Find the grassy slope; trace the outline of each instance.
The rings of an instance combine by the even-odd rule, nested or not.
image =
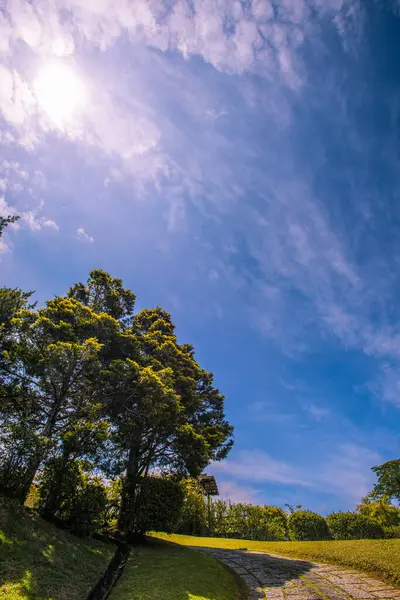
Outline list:
[[[0,600],[82,600],[105,567],[112,552],[112,548],[96,542],[81,540],[48,524],[40,519],[28,518],[21,511],[16,509],[8,501],[0,499]]]
[[[183,545],[215,547],[237,549],[244,549],[267,552],[301,558],[318,560],[322,562],[334,563],[357,568],[373,574],[378,577],[396,584],[400,587],[400,539],[386,540],[329,541],[325,542],[262,542],[216,538],[206,538],[176,535],[170,536],[166,534],[153,534],[157,537],[175,542]]]
[[[134,549],[133,554],[117,587],[112,594],[110,600],[154,600],[158,599],[167,600],[239,600],[241,596],[237,581],[232,574],[211,557],[185,549],[174,544],[158,543],[153,542],[146,546]]]

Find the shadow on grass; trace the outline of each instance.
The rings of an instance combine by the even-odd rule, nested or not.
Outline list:
[[[135,598],[142,600],[154,600],[159,597],[165,600],[195,600],[199,599],[222,600],[244,600],[248,594],[247,587],[232,567],[236,561],[250,557],[257,562],[258,554],[248,553],[246,549],[230,550],[209,549],[202,547],[190,548],[171,542],[150,538],[146,544],[133,549],[131,558],[119,583],[111,595],[110,600],[131,600]],[[268,579],[272,580],[271,587],[280,587],[290,580],[298,579],[314,565],[305,561],[290,559],[280,559],[259,554],[260,568],[268,572]]]
[[[13,503],[0,498],[0,597],[27,600],[53,599],[62,600],[82,600],[107,563],[112,551],[99,543],[79,539],[37,518],[27,516],[24,510]]]

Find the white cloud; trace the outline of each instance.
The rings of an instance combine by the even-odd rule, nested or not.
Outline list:
[[[319,487],[344,499],[354,504],[359,503],[361,499],[367,495],[371,490],[375,481],[375,475],[371,472],[371,468],[382,462],[382,457],[377,453],[359,445],[349,443],[340,445],[328,460],[322,465],[317,473],[316,481]]]
[[[318,460],[314,456],[311,461],[298,464],[291,464],[273,457],[262,451],[246,451],[240,452],[233,458],[212,465],[212,470],[219,477],[230,476],[229,483],[234,491],[234,484],[239,483],[239,491],[242,484],[246,489],[247,484],[255,482],[261,484],[274,484],[312,489],[314,493],[319,492],[334,495],[352,507],[371,491],[376,476],[370,471],[372,467],[382,462],[382,458],[379,454],[364,447],[353,443],[334,445],[328,455],[322,457]],[[258,502],[263,502],[262,493],[250,487],[248,497],[256,498]],[[302,493],[298,488],[297,495],[300,504]]]
[[[10,249],[9,247],[1,237],[0,242],[0,255],[3,254],[4,254],[10,251]]]
[[[84,228],[81,227],[77,229],[76,233],[76,237],[81,241],[88,243],[92,243],[94,242],[94,238],[87,233]]]
[[[375,380],[371,381],[368,386],[370,391],[380,400],[391,404],[400,408],[400,363],[394,366],[392,365],[384,364]]]
[[[218,481],[219,496],[221,499],[228,500],[235,503],[256,503],[259,492],[259,490],[253,487],[239,484],[234,481]]]
[[[313,483],[299,476],[299,471],[289,464],[273,457],[264,452],[263,451],[245,451],[239,452],[238,456],[234,459],[228,459],[218,463],[213,463],[212,467],[214,471],[226,474],[239,479],[251,482],[270,482],[289,485],[294,485],[308,487],[313,487]]]
[[[319,328],[317,335],[333,335],[347,346],[360,349],[374,356],[400,356],[397,332],[382,330],[382,324],[370,326],[371,298],[368,281],[357,266],[352,253],[322,207],[314,186],[317,171],[291,162],[284,146],[270,157],[263,147],[249,148],[242,136],[234,139],[220,132],[215,114],[234,121],[237,115],[222,107],[218,93],[181,67],[177,69],[159,54],[142,50],[147,47],[180,52],[185,57],[199,56],[222,73],[254,73],[264,78],[265,92],[248,80],[239,94],[246,102],[254,123],[268,116],[271,148],[293,120],[292,94],[300,94],[308,75],[300,49],[306,39],[323,45],[319,29],[322,22],[335,25],[344,46],[359,38],[363,25],[361,4],[356,0],[254,0],[246,5],[228,0],[178,0],[171,5],[158,0],[127,1],[95,0],[39,0],[33,4],[17,2],[8,4],[10,20],[0,14],[0,50],[7,55],[0,67],[0,111],[10,130],[1,133],[1,142],[8,145],[19,144],[30,149],[43,141],[48,130],[105,153],[118,172],[133,178],[136,193],[168,188],[168,232],[184,228],[187,198],[216,220],[237,209],[247,190],[257,190],[261,208],[248,208],[240,233],[250,238],[248,254],[260,271],[259,283],[253,283],[255,324],[291,354],[308,349],[308,332]],[[15,40],[23,40],[31,50],[33,59],[47,60],[59,56],[72,67],[78,69],[78,61],[74,59],[75,37],[104,50],[114,45],[123,33],[132,45],[138,64],[125,72],[120,68],[117,81],[110,75],[109,81],[82,73],[91,98],[76,123],[58,131],[38,108],[28,71],[18,72],[12,59]],[[154,96],[154,84],[176,103],[188,121],[186,128],[172,118]],[[22,220],[33,230],[57,226],[55,222],[27,210]],[[268,177],[255,177],[251,164],[262,155]],[[240,276],[225,268],[226,277],[237,286]],[[237,165],[249,165],[243,170],[231,162],[233,144],[238,155]],[[296,311],[302,315],[293,320],[293,294],[297,295]],[[207,123],[191,136],[192,123]],[[79,239],[94,241],[83,229]],[[65,11],[70,11],[71,19],[64,19]]]
[[[255,0],[246,8],[238,2],[209,0],[197,0],[192,4],[184,0],[178,0],[170,7],[159,0],[137,0],[134,4],[124,0],[114,3],[107,0],[64,0],[63,6],[73,11],[76,28],[80,34],[103,49],[112,45],[125,30],[134,42],[141,42],[163,50],[178,50],[185,56],[199,55],[217,69],[238,72],[254,68],[268,73],[275,69],[275,60],[266,61],[266,52],[272,42],[280,63],[284,63],[283,53],[287,62],[311,24],[309,5],[305,0],[284,0],[279,4],[275,15],[272,3],[268,0]],[[343,7],[352,5],[354,13],[358,3],[348,0],[319,2],[315,0],[310,4],[321,16],[331,17],[337,24],[339,31],[343,31],[346,18],[354,17],[348,11],[342,11]],[[279,39],[268,36],[264,26],[275,16],[284,32]]]
[[[4,197],[0,196],[0,216],[18,215],[21,218],[15,223],[10,225],[11,228],[18,229],[21,227],[25,227],[29,229],[33,232],[37,232],[44,228],[49,228],[58,231],[59,227],[55,221],[45,216],[40,216],[44,206],[44,203],[42,202],[32,210],[26,211],[21,211],[12,206],[8,205]]]
[[[325,419],[331,415],[331,411],[326,407],[325,407],[311,403],[309,404],[305,404],[303,408],[313,419],[317,421],[321,421]]]
[[[284,0],[275,12],[270,0],[254,0],[246,9],[238,2],[210,0],[196,0],[193,5],[185,0],[177,0],[171,7],[160,0],[144,0],[111,2],[107,0],[63,0],[47,2],[40,0],[34,6],[28,3],[18,2],[8,4],[12,31],[4,18],[0,23],[5,47],[12,54],[12,41],[21,39],[36,53],[47,58],[57,56],[71,57],[74,51],[74,37],[83,38],[104,50],[127,32],[136,53],[138,45],[154,47],[161,50],[177,50],[187,57],[198,55],[221,71],[240,73],[250,70],[269,78],[271,85],[278,76],[291,87],[298,87],[303,77],[297,50],[312,25],[306,0]],[[88,143],[97,143],[109,153],[117,152],[124,158],[137,157],[158,145],[159,137],[156,121],[142,111],[124,110],[124,118],[114,109],[115,95],[105,102],[104,86],[98,85],[93,97],[104,96],[102,106],[92,103],[83,122],[63,132],[73,139],[84,139]],[[18,130],[19,143],[29,148],[40,142],[40,129],[47,130],[55,125],[39,114],[35,97],[31,90],[31,82],[25,81],[20,73],[4,64],[0,66],[0,106],[5,120]],[[314,0],[320,14],[333,19],[338,13],[344,19],[342,7],[355,4],[349,0],[320,4]],[[150,172],[165,167],[167,161],[159,154],[150,157]],[[65,11],[70,11],[71,20],[65,19]],[[143,170],[141,165],[135,171],[136,175]]]
[[[56,230],[54,231],[59,231],[59,227],[57,223],[53,220],[45,217],[41,217],[39,220],[41,227],[46,227],[52,229]]]
[[[0,111],[3,116],[11,125],[18,126],[23,125],[31,117],[35,110],[36,104],[34,97],[27,84],[22,79],[18,72],[8,68],[0,63]]]
[[[280,407],[277,403],[265,401],[257,401],[252,403],[249,407],[246,407],[246,415],[250,416],[251,419],[258,422],[262,421],[288,427],[289,425],[298,426],[299,420],[298,414],[280,409]]]
[[[26,224],[27,227],[32,231],[39,231],[43,228],[48,228],[57,231],[59,230],[59,227],[55,221],[46,217],[37,217],[37,211],[28,211],[21,213],[21,222]]]

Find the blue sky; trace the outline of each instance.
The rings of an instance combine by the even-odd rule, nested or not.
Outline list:
[[[399,137],[400,97],[400,2],[345,0],[41,0],[31,2],[3,0],[0,4],[0,214],[20,213],[19,225],[9,230],[0,247],[1,283],[36,290],[39,302],[65,291],[74,282],[85,279],[91,268],[103,268],[120,277],[138,296],[138,308],[160,304],[172,312],[181,340],[194,343],[200,363],[215,373],[217,385],[226,394],[227,415],[236,427],[234,448],[227,460],[211,467],[225,498],[271,504],[298,503],[324,513],[353,507],[374,483],[370,467],[397,456],[400,419],[400,234],[400,160]]]

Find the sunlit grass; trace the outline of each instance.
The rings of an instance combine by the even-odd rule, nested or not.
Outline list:
[[[112,548],[93,541],[81,540],[60,530],[37,518],[29,518],[7,501],[0,499],[0,600],[82,600],[105,567],[112,553]]]
[[[311,542],[262,542],[243,540],[186,536],[155,533],[155,537],[171,541],[186,546],[195,546],[252,550],[337,564],[357,568],[375,575],[380,578],[400,586],[400,539],[375,540],[337,541]]]
[[[119,584],[112,594],[110,600],[239,600],[246,595],[236,578],[219,563],[210,557],[181,547],[174,544],[154,543],[141,547],[135,548]]]

